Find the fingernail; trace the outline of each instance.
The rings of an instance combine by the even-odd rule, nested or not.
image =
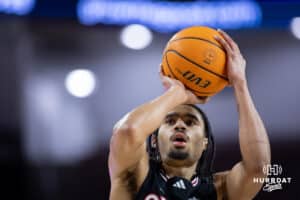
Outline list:
[[[219,39],[219,36],[215,35],[214,37],[215,39]]]
[[[218,31],[220,31],[218,32],[222,31],[219,27],[217,30]]]

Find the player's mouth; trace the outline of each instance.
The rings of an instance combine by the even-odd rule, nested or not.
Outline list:
[[[176,132],[173,136],[172,134],[171,140],[173,144],[176,148],[183,148],[185,147],[188,140],[188,138],[186,134],[181,132]]]

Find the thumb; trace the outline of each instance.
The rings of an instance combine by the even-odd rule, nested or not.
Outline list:
[[[204,97],[199,97],[201,96],[197,97],[198,101],[199,104],[203,104],[207,103],[210,99],[211,98],[206,96]]]

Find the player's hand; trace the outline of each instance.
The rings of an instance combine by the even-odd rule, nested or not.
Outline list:
[[[172,87],[176,88],[177,92],[179,92],[182,96],[183,94],[184,99],[186,99],[185,104],[203,104],[209,101],[209,97],[198,97],[191,91],[185,88],[185,87],[182,82],[181,82],[178,80],[170,78],[171,77],[164,76],[160,67],[160,73],[159,71],[160,78],[165,89],[166,90],[170,89]]]
[[[235,86],[241,83],[246,82],[246,71],[245,73],[246,67],[246,62],[242,55],[238,46],[234,41],[228,34],[221,30],[217,30],[223,37],[216,36],[215,39],[220,42],[225,49],[227,54],[227,74],[229,81],[230,86]]]

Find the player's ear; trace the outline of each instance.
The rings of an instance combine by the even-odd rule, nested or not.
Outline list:
[[[203,140],[203,150],[206,150],[208,143],[208,138],[206,136]]]
[[[152,134],[151,137],[151,142],[150,140],[151,148],[156,148],[157,146],[157,135],[156,134]]]

